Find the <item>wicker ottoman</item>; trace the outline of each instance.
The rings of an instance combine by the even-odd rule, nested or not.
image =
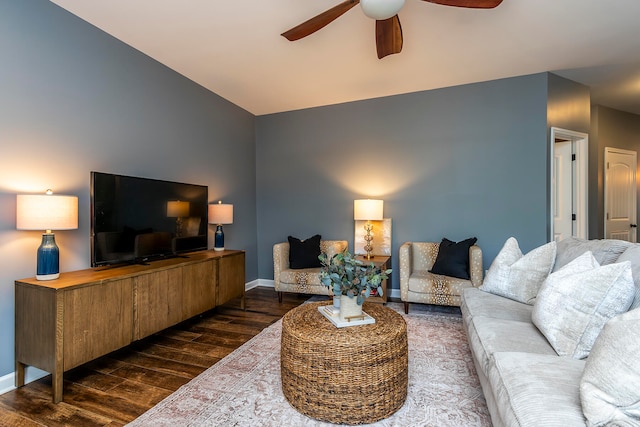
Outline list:
[[[376,324],[337,328],[317,310],[318,305],[328,305],[327,302],[303,304],[283,316],[281,351],[281,373],[283,393],[292,406],[302,413],[313,418],[334,423],[353,424],[367,424],[389,417],[403,405],[407,396],[408,362],[406,323],[401,315],[392,310],[377,304],[364,304],[364,311],[376,319]]]

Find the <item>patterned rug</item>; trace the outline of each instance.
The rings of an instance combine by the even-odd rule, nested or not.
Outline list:
[[[283,396],[280,379],[280,349],[281,319],[266,329],[219,362],[185,385],[134,421],[129,426],[327,426],[334,425],[309,418],[297,412]],[[404,315],[400,303],[388,303],[387,306],[401,313],[407,322],[409,351],[409,374],[408,397],[403,407],[390,417],[369,426],[427,426],[448,427],[491,426],[490,418],[475,370],[460,315],[432,312],[413,304],[409,315]]]

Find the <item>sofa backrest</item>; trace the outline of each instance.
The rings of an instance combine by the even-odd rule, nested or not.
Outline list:
[[[428,271],[433,267],[439,250],[439,242],[412,242],[413,247],[412,254],[412,263],[414,271]]]
[[[592,240],[587,240],[574,237],[570,237],[557,242],[557,249],[556,258],[553,271],[556,271],[587,251],[591,251],[594,257],[600,265],[605,265],[615,263],[623,252],[635,244],[625,241],[612,239]]]

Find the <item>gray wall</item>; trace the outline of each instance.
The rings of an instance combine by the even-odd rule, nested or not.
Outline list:
[[[551,73],[548,74],[547,107],[547,118],[549,128],[553,127],[557,127],[578,132],[586,133],[590,133],[590,91],[589,87]]]
[[[551,176],[551,155],[550,148],[553,143],[550,138],[550,131],[552,127],[589,134],[588,144],[589,158],[588,189],[592,188],[592,180],[595,175],[592,163],[595,144],[591,141],[590,100],[590,91],[589,87],[550,73],[548,84],[547,114],[548,132],[548,152],[547,175]],[[588,218],[590,224],[594,222],[596,201],[595,194],[589,191],[588,210]],[[549,185],[547,211],[551,212],[551,189]],[[551,236],[551,221],[548,225],[548,235]]]
[[[590,238],[604,238],[604,151],[605,147],[612,147],[640,152],[640,116],[606,107],[594,105],[592,109],[592,135],[591,140],[593,148],[590,152],[590,170],[598,172],[592,174],[592,178],[589,183],[590,187],[590,201],[597,200],[593,204],[595,221],[590,221]],[[637,212],[640,212],[640,185],[637,197],[638,205]]]
[[[35,275],[36,251],[41,239],[41,232],[15,231],[15,194],[41,192],[50,187],[59,193],[77,195],[79,199],[79,229],[55,233],[61,252],[61,272],[89,267],[89,171],[95,170],[208,185],[210,201],[220,199],[235,205],[234,225],[225,226],[226,246],[247,249],[247,280],[257,279],[254,116],[190,81],[45,0],[0,1],[0,207],[0,377],[14,371],[14,280]]]
[[[439,241],[444,237],[458,241],[475,235],[484,252],[486,268],[509,236],[516,236],[525,252],[547,241],[547,103],[548,73],[534,75],[305,110],[261,116],[256,119],[259,273],[260,278],[273,278],[273,265],[269,254],[274,243],[286,240],[288,235],[304,238],[319,232],[324,238],[348,239],[352,250],[354,234],[353,199],[369,197],[384,199],[384,216],[392,219],[393,288],[399,288],[397,250],[404,241]]]

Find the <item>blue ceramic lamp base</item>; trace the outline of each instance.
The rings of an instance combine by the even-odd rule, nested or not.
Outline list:
[[[214,250],[217,251],[224,251],[224,234],[222,229],[222,225],[217,225],[216,227],[214,245]]]
[[[37,269],[36,280],[51,280],[59,278],[59,249],[55,241],[54,233],[46,233],[42,235],[42,241],[37,252]]]

